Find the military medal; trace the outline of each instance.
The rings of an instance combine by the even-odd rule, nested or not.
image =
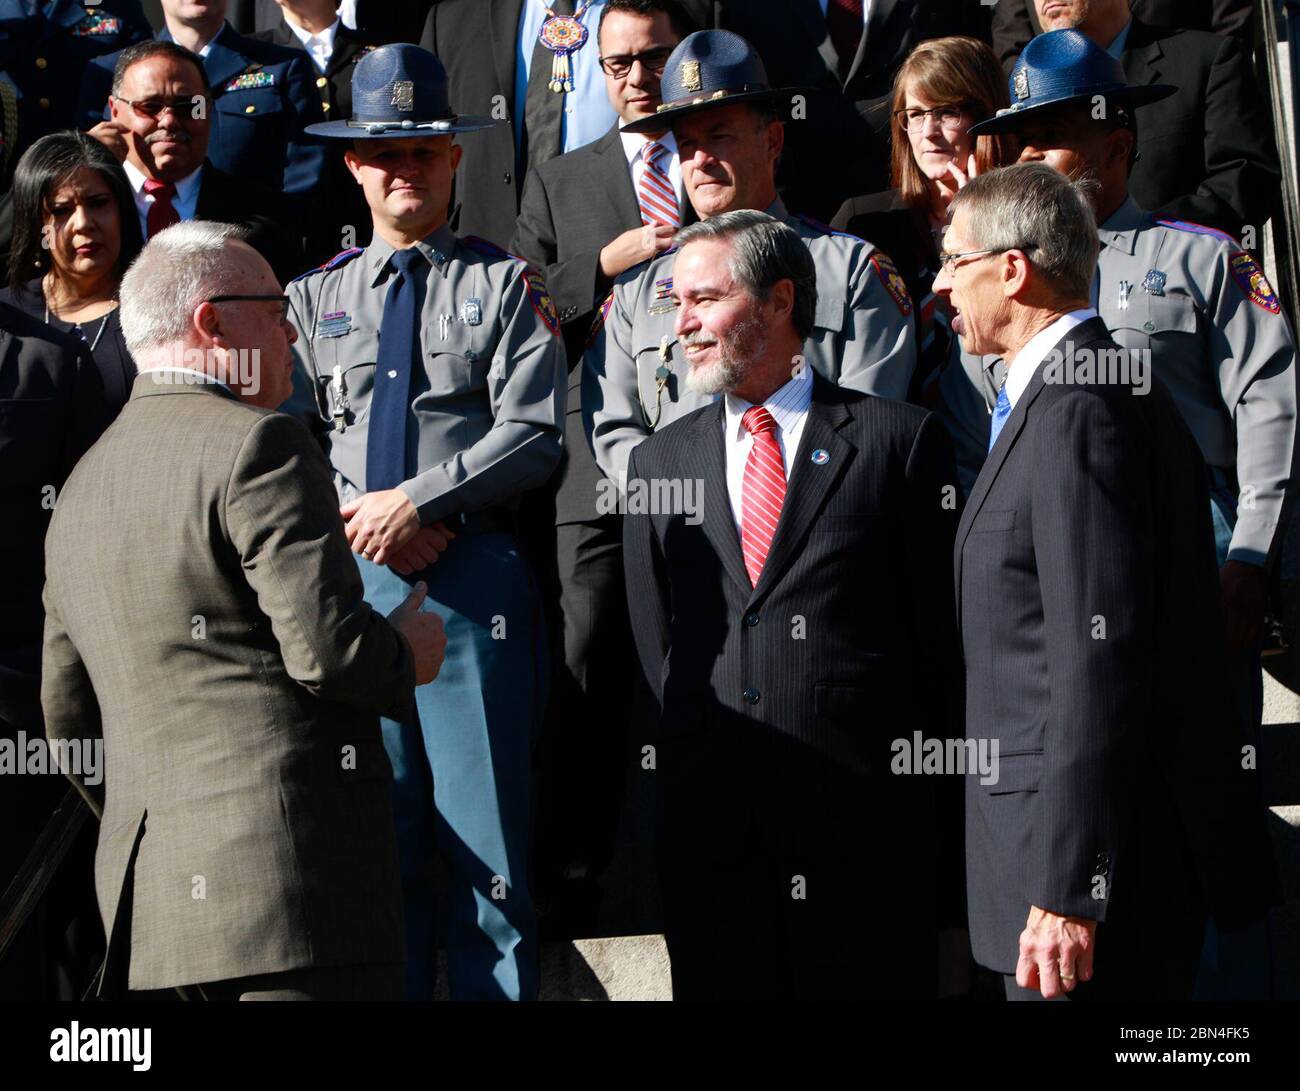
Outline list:
[[[673,283],[673,278],[670,276],[654,282],[654,298],[648,308],[647,313],[653,316],[671,312],[676,309],[676,305],[671,296]]]
[[[574,87],[569,56],[582,48],[589,36],[588,29],[582,24],[581,19],[590,6],[590,2],[580,4],[572,16],[560,15],[540,0],[547,15],[539,31],[538,40],[553,54],[552,75],[549,85],[551,91],[557,93],[574,92]]]

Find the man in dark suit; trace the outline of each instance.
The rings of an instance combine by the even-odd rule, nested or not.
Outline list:
[[[1204,463],[1169,394],[1142,360],[1117,346],[1088,302],[1100,244],[1087,195],[1044,163],[1026,163],[975,178],[955,199],[937,292],[950,300],[963,350],[1010,360],[992,419],[989,456],[975,482],[957,533],[955,572],[965,662],[967,738],[997,740],[1001,760],[993,782],[967,784],[967,880],[972,946],[977,961],[1003,975],[1008,999],[1190,999],[1208,911],[1226,928],[1245,921],[1266,902],[1276,882],[1243,731],[1235,716],[1222,667],[1224,634]]]
[[[956,778],[890,775],[891,759],[915,732],[935,740],[957,734],[960,667],[946,565],[957,516],[951,455],[939,421],[916,407],[834,387],[801,361],[816,306],[816,267],[796,232],[759,211],[721,213],[682,231],[672,287],[679,336],[688,347],[692,388],[723,397],[665,427],[636,447],[629,461],[625,542],[629,604],[641,665],[661,712],[651,748],[658,804],[656,838],[675,999],[832,998],[884,988],[893,996],[933,997],[936,915],[951,905],[936,889],[936,876],[960,876],[944,857],[945,838],[959,840],[959,820],[944,827],[933,803],[938,785],[960,786]]]
[[[601,139],[531,169],[511,250],[542,271],[563,323],[570,370],[564,451],[561,467],[546,488],[530,495],[526,526],[537,539],[530,551],[539,571],[550,623],[555,673],[544,731],[539,742],[538,868],[540,892],[558,929],[589,930],[598,899],[597,881],[612,855],[624,782],[624,765],[635,659],[626,610],[619,515],[597,510],[599,472],[582,422],[580,357],[592,326],[594,309],[620,273],[668,248],[677,227],[696,218],[681,188],[681,170],[671,132],[646,136],[620,133],[618,124],[652,116],[660,103],[660,75],[673,49],[692,28],[674,0],[608,0],[596,31],[608,97],[619,119]]]
[[[342,0],[336,5],[331,1],[331,7],[337,6],[338,14],[343,25],[356,32],[368,44],[377,46],[394,42],[417,42],[430,7],[438,0]],[[232,0],[229,16],[232,26],[241,33],[253,35],[275,28],[281,17],[281,0]],[[349,115],[337,113],[341,118]]]
[[[895,72],[915,45],[927,39],[956,34],[983,36],[983,7],[960,0],[834,0],[731,0],[722,4],[722,25],[749,40],[761,56],[773,86],[807,88],[807,103],[788,127],[780,186],[787,205],[827,223],[849,197],[888,188],[888,104]]]
[[[191,5],[182,0],[163,0],[168,23],[157,40],[174,42],[200,56],[212,94],[208,106],[212,124],[211,157],[219,169],[242,180],[250,179],[277,192],[314,195],[319,183],[325,157],[321,143],[305,135],[305,126],[321,121],[322,113],[309,60],[299,52],[243,37],[225,22],[226,0],[215,0],[204,5]],[[90,131],[107,116],[118,53],[97,58],[85,67],[76,114],[76,125]]]
[[[1258,251],[1262,247],[1264,223],[1276,212],[1280,175],[1267,109],[1240,41],[1199,30],[1170,30],[1151,26],[1130,11],[1128,0],[1049,0],[1035,0],[1043,30],[1075,28],[1122,61],[1128,85],[1173,84],[1180,93],[1137,112],[1138,158],[1132,170],[1130,188],[1138,204],[1163,216],[1213,227],[1242,239],[1247,249]]]

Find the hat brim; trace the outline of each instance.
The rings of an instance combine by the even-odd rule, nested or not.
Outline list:
[[[305,132],[311,135],[332,139],[362,140],[371,139],[382,139],[425,138],[479,131],[496,126],[499,121],[485,116],[459,115],[451,119],[408,129],[387,127],[381,131],[370,132],[363,123],[354,123],[347,121],[336,121],[317,123],[306,127]]]
[[[967,131],[970,136],[997,135],[1015,132],[1028,116],[1040,115],[1050,109],[1089,102],[1099,96],[1125,106],[1138,107],[1164,99],[1178,92],[1178,87],[1171,85],[1151,84],[1153,85],[1119,86],[1108,89],[1092,89],[1066,94],[1030,105],[1013,106],[993,117],[971,126]]]
[[[784,88],[716,93],[694,97],[688,100],[681,100],[668,105],[651,115],[620,127],[620,132],[637,134],[661,132],[671,127],[675,120],[683,116],[709,109],[743,103],[755,103],[765,101],[773,105],[796,94],[808,95],[815,91],[810,87],[790,87]],[[778,110],[782,120],[788,120],[788,110],[784,112]]]

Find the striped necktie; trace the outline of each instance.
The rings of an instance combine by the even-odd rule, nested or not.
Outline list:
[[[777,437],[777,423],[764,406],[753,406],[743,413],[742,424],[752,436],[752,443],[745,467],[742,490],[741,544],[744,561],[752,585],[757,585],[778,525],[786,489],[786,481],[783,458]]]
[[[675,192],[665,171],[658,162],[667,152],[667,147],[653,140],[647,143],[642,152],[642,158],[644,166],[638,189],[638,197],[643,223],[647,225],[660,224],[675,228],[680,226],[679,208]]]

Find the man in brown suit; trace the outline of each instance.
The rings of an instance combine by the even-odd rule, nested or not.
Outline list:
[[[103,744],[103,789],[73,779],[102,818],[95,883],[109,945],[100,993],[188,986],[209,999],[401,998],[404,942],[389,768],[377,718],[405,715],[415,686],[436,676],[445,643],[437,615],[421,612],[422,584],[385,620],[365,603],[324,457],[300,421],[271,411],[290,393],[292,327],[285,320],[285,300],[269,266],[229,225],[193,221],[168,229],[152,239],[122,283],[123,332],[140,371],[129,402],[109,432],[80,462],[60,495],[48,535],[42,702],[49,739]]]

